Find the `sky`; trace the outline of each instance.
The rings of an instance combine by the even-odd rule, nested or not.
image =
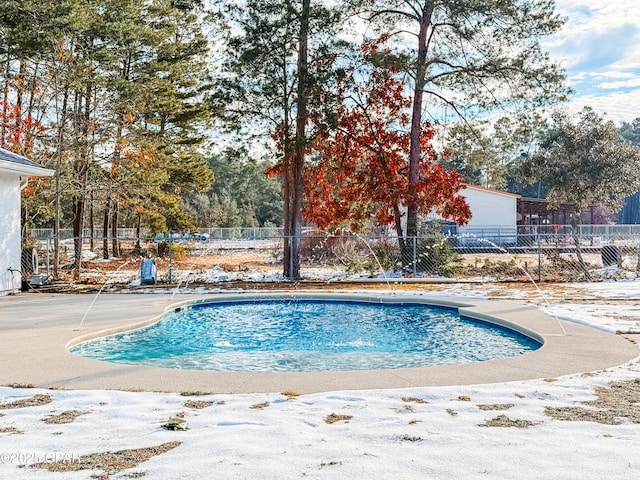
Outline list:
[[[253,394],[190,394],[94,390],[55,390],[0,387],[0,478],[18,480],[88,480],[92,478],[161,480],[258,479],[270,480],[305,479],[330,480],[368,478],[415,480],[429,478],[441,480],[476,479],[507,480],[599,480],[606,478],[633,480],[640,478],[640,425],[627,416],[639,413],[632,394],[626,400],[627,410],[617,412],[614,424],[563,420],[552,414],[576,407],[576,412],[593,412],[598,389],[620,381],[629,388],[640,376],[640,356],[626,364],[593,373],[497,384],[353,391],[336,391],[296,396],[294,391]],[[544,309],[560,317],[610,331],[639,332],[640,281],[625,281],[543,287],[551,302]],[[491,295],[528,296],[532,291],[489,284],[459,285],[447,285],[441,295]],[[123,470],[105,475],[105,460],[149,458],[138,465],[119,463]],[[171,418],[180,418],[186,430],[170,431],[162,427]],[[15,403],[35,398],[39,394],[38,406]],[[63,471],[84,466],[80,471]],[[591,419],[606,417],[595,413]]]
[[[606,1],[596,0],[556,0],[556,11],[567,18],[567,22],[559,33],[549,42],[548,49],[553,57],[565,69],[569,84],[575,92],[568,108],[570,112],[576,112],[587,105],[617,124],[623,121],[629,122],[640,116],[640,7],[637,1],[623,0]]]

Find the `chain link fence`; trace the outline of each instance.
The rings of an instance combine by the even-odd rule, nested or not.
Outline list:
[[[380,279],[416,278],[437,281],[504,281],[573,282],[636,278],[640,267],[640,230],[635,226],[582,226],[575,230],[568,226],[523,226],[517,230],[449,231],[438,230],[403,239],[388,235],[357,236],[352,234],[322,235],[310,230],[304,232],[301,244],[301,272],[304,279],[323,280],[375,278]],[[250,280],[282,279],[285,240],[279,229],[210,229],[196,234],[174,234],[143,238],[135,238],[130,231],[118,231],[119,258],[107,261],[103,259],[104,238],[85,238],[83,242],[83,267],[80,272],[81,279],[89,280],[99,271],[98,281],[118,281],[114,275],[128,274],[124,281],[133,281],[138,275],[142,258],[158,258],[159,283],[176,283],[195,272],[200,275],[197,281],[210,282],[239,279]],[[26,271],[33,271],[33,265],[39,265],[40,274],[52,272],[53,239],[39,231],[33,238],[39,238],[34,248],[24,255]],[[59,271],[66,272],[73,268],[74,246],[72,237],[60,239]],[[113,245],[113,238],[108,238],[108,245]]]
[[[625,278],[635,278],[639,269],[640,236],[618,235],[588,235],[540,234],[536,233],[523,237],[489,239],[475,235],[438,235],[407,238],[402,246],[397,238],[383,237],[371,237],[363,238],[344,236],[331,238],[313,237],[303,240],[303,258],[308,263],[339,264],[348,272],[376,276],[385,275],[394,277],[415,278],[502,281],[528,281],[570,282]]]

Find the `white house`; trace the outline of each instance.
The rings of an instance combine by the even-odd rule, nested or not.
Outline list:
[[[442,230],[456,235],[458,246],[490,246],[487,241],[503,245],[515,244],[517,240],[517,202],[521,195],[478,186],[465,184],[465,188],[458,192],[464,197],[473,215],[466,225],[457,226],[452,222],[446,222]],[[426,219],[442,219],[437,215],[431,212]]]
[[[517,201],[520,195],[488,188],[467,184],[465,189],[461,190],[460,194],[464,196],[472,213],[472,217],[466,225],[458,227],[457,231],[462,237],[466,237],[467,243],[473,243],[473,238],[481,238],[502,243],[515,243],[517,232]]]
[[[52,176],[54,171],[45,168],[21,156],[0,148],[0,295],[17,292],[20,288],[22,283],[21,272],[21,207],[20,192],[27,184],[29,177],[38,176]]]

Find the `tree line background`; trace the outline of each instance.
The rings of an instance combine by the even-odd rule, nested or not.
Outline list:
[[[298,278],[301,226],[306,220],[324,229],[360,230],[372,224],[389,224],[398,231],[401,248],[405,238],[417,235],[419,213],[433,211],[464,224],[471,215],[459,192],[465,182],[576,205],[603,203],[616,210],[638,187],[639,154],[628,146],[640,140],[640,119],[617,127],[587,108],[575,118],[549,112],[570,97],[562,69],[550,59],[539,42],[560,29],[565,21],[554,13],[553,2],[534,0],[493,0],[485,2],[450,0],[348,0],[324,3],[316,0],[233,1],[169,0],[0,0],[0,80],[2,84],[0,145],[56,170],[55,178],[34,180],[24,192],[24,227],[74,228],[77,270],[81,263],[82,231],[100,226],[104,233],[122,227],[146,228],[148,232],[196,231],[199,226],[282,226],[285,233],[285,276]],[[118,255],[117,235],[103,236],[104,258]]]

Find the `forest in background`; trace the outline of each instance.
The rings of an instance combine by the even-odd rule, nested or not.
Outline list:
[[[464,182],[580,205],[602,200],[615,208],[637,188],[637,157],[619,137],[638,143],[640,121],[616,127],[587,108],[576,119],[548,113],[570,96],[562,71],[542,50],[538,41],[561,28],[563,20],[554,13],[552,3],[527,0],[478,2],[349,0],[329,3],[301,1],[100,0],[0,0],[0,78],[2,82],[0,145],[57,171],[55,178],[34,180],[24,192],[24,227],[72,228],[80,252],[83,230],[100,227],[105,233],[118,227],[145,228],[148,232],[196,231],[199,226],[283,226],[286,238],[299,240],[301,223],[307,221],[328,229],[362,229],[372,221],[393,226],[403,236],[417,233],[417,213],[435,210],[464,224],[470,213],[458,194]],[[284,250],[293,254],[285,263],[285,275],[297,276],[296,240]],[[581,151],[570,151],[575,139],[604,138],[608,150],[590,141]],[[102,247],[106,258],[118,254],[118,243],[105,235]],[[572,170],[576,175],[559,184],[557,171]]]

